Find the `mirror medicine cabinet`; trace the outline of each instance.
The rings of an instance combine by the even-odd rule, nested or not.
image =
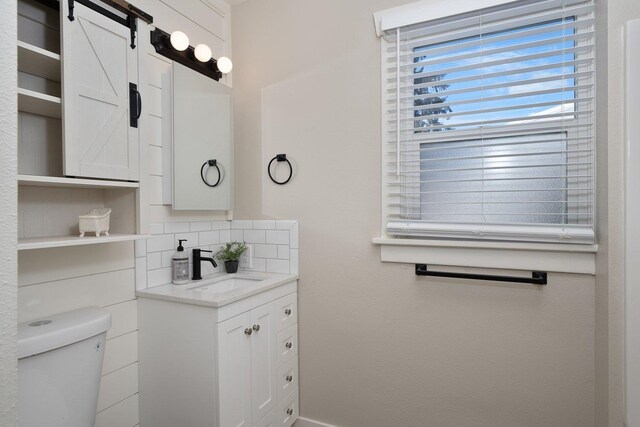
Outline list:
[[[233,210],[233,116],[232,89],[227,86],[174,62],[172,71],[173,89],[173,210]]]

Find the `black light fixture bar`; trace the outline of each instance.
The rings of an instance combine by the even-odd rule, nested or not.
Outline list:
[[[179,51],[171,46],[170,35],[159,28],[155,28],[151,33],[151,43],[154,47],[157,53],[211,78],[217,81],[223,76],[217,66],[217,62],[214,58],[204,63],[196,59],[194,52],[194,48],[190,45],[185,51]]]
[[[547,272],[537,271],[533,271],[531,274],[531,278],[514,276],[502,276],[494,275],[474,274],[436,271],[428,270],[428,266],[425,264],[415,264],[415,274],[419,276],[429,276],[464,279],[494,281],[507,282],[522,283],[538,285],[547,285]]]

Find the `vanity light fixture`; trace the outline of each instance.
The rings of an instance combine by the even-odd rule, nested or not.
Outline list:
[[[201,62],[208,62],[212,57],[212,53],[210,48],[205,44],[199,44],[195,46],[194,50],[194,54],[196,58],[197,59]]]
[[[229,58],[225,57],[220,57],[217,61],[217,66],[220,71],[224,74],[225,74],[229,73],[232,69],[233,65],[231,60]]]
[[[170,40],[172,47],[178,51],[185,51],[189,46],[189,40],[188,36],[184,33],[180,31],[175,31],[171,33]]]
[[[211,78],[217,81],[225,74],[231,71],[233,65],[230,59],[226,57],[221,57],[217,60],[211,58],[211,50],[206,44],[198,44],[195,48],[189,45],[189,39],[185,33],[178,31],[174,31],[171,35],[156,27],[151,33],[151,43],[154,47],[156,52],[170,59]]]

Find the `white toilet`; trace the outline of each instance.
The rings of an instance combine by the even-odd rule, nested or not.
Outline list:
[[[51,316],[41,320],[22,323],[18,325],[18,427],[90,427],[94,426],[106,337],[106,331],[111,327],[111,317],[109,312],[104,309],[96,307],[89,307]]]

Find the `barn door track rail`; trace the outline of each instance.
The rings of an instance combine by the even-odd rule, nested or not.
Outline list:
[[[75,20],[74,13],[74,9],[75,1],[130,29],[131,37],[131,43],[130,45],[133,50],[136,47],[135,40],[137,29],[136,19],[138,18],[149,24],[153,23],[153,17],[147,13],[123,0],[101,0],[101,2],[109,6],[114,10],[109,9],[91,0],[68,0],[69,12],[68,19],[71,21]],[[123,16],[119,15],[116,11],[125,15]]]

